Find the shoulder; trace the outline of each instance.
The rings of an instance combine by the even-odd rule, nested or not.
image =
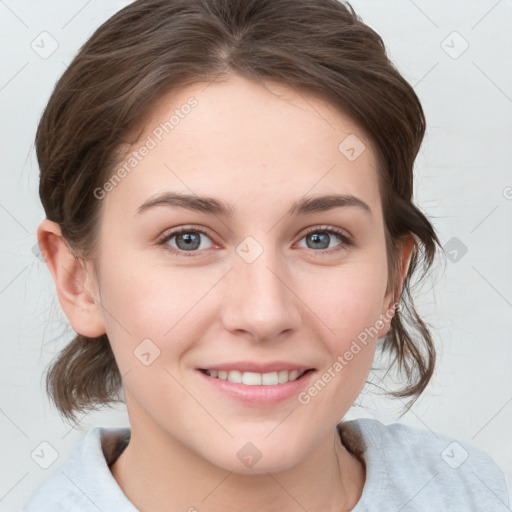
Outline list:
[[[504,473],[488,454],[466,443],[432,431],[412,427],[397,423],[386,425],[374,419],[359,419],[341,423],[340,428],[342,439],[346,438],[353,443],[355,455],[359,451],[364,459],[367,472],[367,479],[362,498],[371,495],[373,502],[377,497],[395,503],[400,510],[432,510],[436,509],[466,511],[472,510],[501,511],[507,510],[509,499]]]
[[[21,512],[83,512],[120,509],[120,505],[127,511],[136,511],[123,493],[111,473],[108,464],[113,457],[117,456],[119,451],[127,442],[130,432],[129,428],[101,427],[95,427],[88,431],[74,448],[71,457],[35,490]]]

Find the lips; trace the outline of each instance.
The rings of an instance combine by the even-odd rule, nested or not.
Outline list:
[[[200,381],[207,385],[208,393],[213,392],[217,396],[225,396],[252,407],[267,407],[281,403],[287,400],[296,399],[301,390],[308,386],[316,374],[315,368],[284,362],[278,362],[266,364],[259,364],[247,362],[239,362],[237,363],[225,363],[218,365],[200,368],[196,368],[197,374],[201,377]]]

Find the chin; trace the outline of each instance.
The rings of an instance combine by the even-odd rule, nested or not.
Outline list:
[[[293,452],[293,447],[289,444],[284,445],[282,439],[276,440],[273,442],[263,436],[259,438],[255,436],[251,439],[260,439],[252,442],[246,440],[249,436],[241,439],[232,440],[222,453],[213,453],[205,457],[214,465],[228,471],[242,475],[257,475],[271,473],[275,473],[288,470],[299,464],[306,455],[303,444],[300,450]]]

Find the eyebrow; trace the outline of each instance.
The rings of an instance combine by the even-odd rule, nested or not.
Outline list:
[[[233,218],[236,212],[236,208],[232,205],[223,202],[211,197],[171,192],[164,192],[149,199],[138,208],[136,213],[139,214],[147,210],[157,206],[164,206],[179,207],[208,214],[212,214],[228,218]],[[285,215],[289,216],[298,215],[305,215],[317,212],[322,212],[341,207],[357,207],[371,216],[372,211],[368,204],[353,195],[342,195],[333,194],[329,195],[304,197],[293,203]]]

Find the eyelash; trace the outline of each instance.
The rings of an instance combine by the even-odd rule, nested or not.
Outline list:
[[[166,234],[158,241],[158,245],[162,246],[167,250],[174,254],[187,257],[197,257],[197,253],[202,251],[183,251],[170,246],[167,243],[175,236],[185,233],[193,232],[202,234],[211,239],[213,238],[203,229],[197,226],[190,225],[178,228]],[[327,256],[344,249],[348,246],[353,245],[352,238],[339,229],[332,227],[325,227],[318,226],[309,229],[302,235],[301,240],[311,233],[323,233],[334,234],[343,242],[333,248],[316,251],[311,249],[317,256]]]

